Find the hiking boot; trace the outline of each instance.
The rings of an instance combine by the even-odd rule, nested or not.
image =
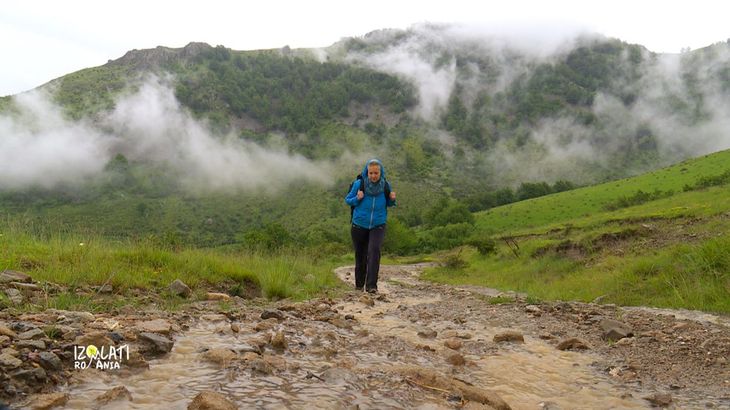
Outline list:
[[[370,289],[366,289],[366,292],[370,294],[377,294],[377,288],[368,288]]]

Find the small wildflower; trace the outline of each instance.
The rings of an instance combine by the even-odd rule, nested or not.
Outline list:
[[[84,246],[84,245],[83,241],[82,243],[79,243],[79,246]]]

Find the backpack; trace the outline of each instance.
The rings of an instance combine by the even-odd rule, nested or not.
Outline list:
[[[354,183],[359,180],[360,184],[358,191],[362,191],[364,194],[364,187],[362,174],[358,174],[355,180],[350,184],[348,190],[348,194],[352,188]],[[384,191],[386,202],[389,200],[391,191],[389,183],[386,178],[384,186]],[[352,222],[354,211],[355,206],[350,206],[351,210],[351,222]]]

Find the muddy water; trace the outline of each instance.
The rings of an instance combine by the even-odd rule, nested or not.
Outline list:
[[[629,396],[624,388],[615,385],[590,365],[599,358],[589,354],[557,350],[543,341],[525,336],[525,343],[509,344],[488,355],[474,355],[464,354],[468,364],[460,374],[460,378],[467,378],[472,384],[497,392],[513,409],[538,409],[552,406],[564,409],[579,408],[602,409],[630,409],[647,408],[647,402]],[[407,323],[389,314],[405,305],[437,305],[443,297],[435,294],[404,296],[398,284],[419,285],[416,279],[420,266],[405,267],[385,277],[390,278],[381,284],[381,290],[391,302],[380,303],[357,316],[363,325],[381,334],[394,335],[415,345],[426,345],[448,355],[449,349],[443,346],[443,339],[428,341],[418,336],[419,325],[412,323]],[[460,332],[469,334],[476,343],[489,343],[495,335],[512,329],[503,328],[496,324],[497,320],[486,319],[459,325]],[[431,321],[427,327],[440,333],[444,330],[455,328],[453,322]],[[458,288],[485,295],[495,296],[501,292],[495,290],[472,287]],[[342,279],[349,280],[352,276],[352,268],[346,268],[337,272]],[[362,310],[360,306],[346,306],[345,312]]]
[[[403,366],[416,366],[436,371],[498,394],[514,409],[539,409],[543,408],[630,409],[649,408],[643,393],[617,384],[591,365],[597,358],[586,352],[563,352],[539,339],[525,335],[524,343],[494,344],[493,335],[508,330],[496,318],[476,317],[458,325],[442,319],[438,313],[439,306],[449,295],[439,294],[415,279],[419,266],[396,268],[384,268],[379,295],[373,307],[363,302],[358,294],[340,301],[332,307],[343,316],[352,315],[358,321],[353,329],[340,328],[324,322],[290,316],[272,330],[285,332],[289,347],[285,352],[265,351],[264,358],[274,364],[272,371],[261,373],[241,359],[224,366],[204,360],[204,349],[223,348],[239,351],[252,345],[252,340],[259,335],[250,324],[242,323],[240,332],[234,333],[227,318],[221,315],[210,315],[192,324],[189,330],[175,337],[175,345],[171,353],[158,360],[151,361],[149,370],[134,372],[77,371],[78,380],[66,389],[72,396],[66,408],[98,408],[93,399],[116,386],[126,386],[134,400],[109,403],[104,409],[140,409],[155,408],[184,409],[198,392],[209,390],[217,391],[243,408],[421,408],[455,408],[459,400],[434,389],[420,388],[403,382],[403,377],[389,370]],[[452,366],[443,359],[455,352],[445,347],[441,334],[446,331],[457,332],[464,342],[464,348],[459,351],[467,362],[462,366]],[[423,319],[404,316],[402,312],[418,308],[432,309],[434,314]],[[336,273],[345,281],[352,281],[352,268],[341,268]],[[439,335],[430,339],[418,334],[426,326]]]
[[[730,328],[730,317],[726,316],[720,316],[704,312],[681,309],[667,309],[647,307],[642,306],[636,307],[627,307],[629,306],[621,308],[625,311],[640,311],[649,312],[656,315],[663,315],[672,316],[679,319],[685,320],[689,320],[701,323],[710,323]]]
[[[206,361],[201,352],[205,349],[222,348],[235,349],[248,345],[246,330],[238,334],[231,333],[229,324],[222,317],[218,323],[200,322],[175,340],[175,345],[171,353],[159,360],[151,360],[149,370],[127,375],[117,373],[97,371],[83,371],[79,378],[78,383],[68,388],[72,398],[68,404],[68,408],[86,409],[95,407],[94,399],[113,387],[122,385],[129,390],[133,398],[132,402],[122,401],[105,405],[103,409],[185,409],[198,392],[212,390],[221,393],[243,408],[337,408],[352,403],[368,403],[377,407],[399,407],[404,405],[372,392],[367,393],[363,391],[364,384],[355,378],[338,380],[328,383],[312,378],[305,378],[308,372],[319,375],[334,363],[318,356],[300,358],[295,349],[283,355],[287,368],[268,375],[255,372],[240,363],[225,367]],[[301,334],[296,338],[304,343],[312,339]],[[378,362],[378,357],[362,357],[366,361]]]

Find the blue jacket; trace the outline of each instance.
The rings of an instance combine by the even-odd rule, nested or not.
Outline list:
[[[355,206],[353,216],[352,223],[362,228],[369,229],[385,224],[387,220],[387,207],[395,206],[397,202],[386,198],[384,193],[373,196],[366,193],[362,200],[357,200],[357,194],[361,184],[368,178],[367,172],[367,168],[370,163],[376,163],[380,165],[381,173],[381,178],[385,178],[385,170],[382,164],[378,159],[368,161],[361,174],[363,179],[358,179],[352,184],[352,188],[345,198],[345,202],[351,206]],[[392,192],[392,185],[390,188]]]

